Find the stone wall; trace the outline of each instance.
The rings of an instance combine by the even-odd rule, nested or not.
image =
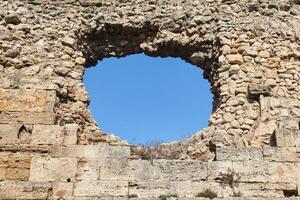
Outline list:
[[[300,0],[147,0],[138,0],[1,0],[0,5],[0,199],[74,199],[155,198],[166,193],[175,194],[180,198],[194,198],[197,193],[209,188],[217,193],[219,198],[281,198],[299,195],[299,145],[300,99],[298,94],[300,89]],[[142,52],[150,56],[179,57],[204,70],[204,76],[211,84],[211,90],[214,96],[213,108],[208,127],[185,141],[164,146],[175,155],[174,160],[161,159],[140,160],[125,142],[118,138],[104,133],[92,118],[88,108],[89,98],[81,79],[86,68],[107,57],[119,57]]]

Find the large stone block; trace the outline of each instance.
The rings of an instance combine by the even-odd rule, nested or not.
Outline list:
[[[17,182],[4,181],[0,182],[0,199],[5,200],[13,200],[17,199],[22,200],[37,200],[46,199],[50,196],[51,190],[51,183],[45,182]]]
[[[195,198],[197,194],[204,191],[208,189],[216,193],[218,197],[224,197],[228,196],[233,193],[231,192],[226,192],[226,187],[220,184],[221,183],[206,181],[178,181],[174,182],[173,181],[174,189],[174,194],[175,194],[180,197],[186,197]]]
[[[55,182],[54,181],[52,190],[53,198],[54,199],[61,199],[59,198],[67,199],[71,199],[73,195],[73,193],[74,183],[62,182]]]
[[[0,144],[15,144],[17,143],[19,128],[20,130],[20,126],[18,125],[0,124]]]
[[[25,155],[23,156],[9,156],[7,162],[5,178],[7,180],[12,180],[17,181],[15,180],[23,181],[27,181],[29,178],[31,161],[31,157]]]
[[[175,191],[174,183],[169,181],[152,181],[140,182],[132,181],[130,182],[129,183],[129,196],[135,195],[139,197],[137,198],[158,198],[160,195],[175,194],[176,190]]]
[[[282,183],[278,184],[274,183],[238,183],[236,186],[235,191],[240,193],[240,194],[243,198],[256,199],[262,198],[267,200],[270,199],[284,199],[285,195],[284,196],[284,191],[295,191],[296,189],[295,185],[287,183]]]
[[[107,196],[116,197],[120,196],[123,197],[127,197],[128,195],[128,181],[80,181],[76,183],[75,182],[74,191],[74,196],[77,197],[94,196],[103,197]]]
[[[283,148],[275,147],[266,147],[264,148],[263,149],[263,159],[266,161],[270,161],[289,162],[299,162],[300,160],[300,159],[299,155],[297,155],[295,147],[281,147]]]
[[[76,172],[77,170],[77,159],[75,158],[63,158],[41,157],[33,157],[30,169],[30,181],[50,181],[67,182],[74,181]]]
[[[232,161],[210,161],[212,162],[208,162],[208,180],[222,180],[224,176],[225,175],[233,172],[233,166]]]
[[[106,143],[101,143],[103,144],[91,145],[72,145],[64,147],[54,147],[53,146],[51,155],[55,157],[63,157],[84,158],[88,158],[89,160],[93,159],[104,158],[112,158],[116,159],[123,158],[129,158],[130,156],[130,147],[128,146],[112,146]]]
[[[262,148],[244,148],[240,149],[234,148],[235,149],[225,148],[217,148],[216,151],[216,159],[219,161],[224,161],[229,160],[233,161],[252,160],[263,160]]]
[[[11,75],[0,75],[0,88],[9,89],[34,89],[53,90],[58,90],[59,88],[60,87],[56,84],[52,82],[55,82],[50,80],[38,77],[26,76],[18,74],[15,74]]]
[[[17,123],[36,124],[54,124],[55,122],[55,115],[51,112],[0,112],[0,124],[13,124]]]
[[[259,182],[264,183],[288,183],[296,185],[296,173],[299,169],[295,163],[283,162],[256,161],[243,161],[241,162],[233,162],[233,171],[236,175],[237,179],[237,181],[244,182],[255,183]]]
[[[207,162],[198,161],[178,160],[154,160],[153,163],[154,172],[153,173],[153,179],[160,181],[197,181],[206,180],[208,175],[208,169]]]
[[[56,92],[54,91],[41,90],[27,89],[0,89],[0,111],[5,112],[39,112],[52,111],[55,103],[56,97]]]
[[[64,137],[64,128],[63,126],[55,125],[35,125],[33,126],[32,137],[32,141],[31,143],[35,145],[49,144],[52,145],[60,145],[63,143]]]
[[[67,124],[63,127],[65,127],[65,134],[63,144],[66,145],[76,145],[78,140],[78,135],[79,125],[77,124]]]

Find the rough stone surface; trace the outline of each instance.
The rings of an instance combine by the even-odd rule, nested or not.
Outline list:
[[[189,1],[179,0],[126,0],[62,0],[1,0],[0,5],[0,200],[31,199],[109,200],[134,198],[141,199],[157,199],[161,195],[175,196],[179,199],[195,199],[196,194],[208,189],[216,193],[219,199],[299,199],[300,177],[300,136],[299,132],[300,112],[300,0],[193,0]],[[213,111],[209,120],[209,126],[186,140],[147,149],[131,146],[117,137],[103,132],[92,117],[88,107],[90,99],[82,80],[85,69],[96,64],[98,60],[108,57],[121,57],[142,52],[150,56],[179,57],[204,70],[204,77],[210,82],[213,95]]]

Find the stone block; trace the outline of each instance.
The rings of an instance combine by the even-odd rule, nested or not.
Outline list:
[[[18,125],[0,124],[0,144],[15,144],[17,143],[19,128],[20,130],[20,126]]]
[[[16,74],[12,75],[0,75],[0,88],[9,89],[16,89],[14,88],[23,89],[32,89],[51,90],[58,90],[59,88],[59,86],[58,85],[53,83],[51,80],[47,80],[37,77],[27,76]]]
[[[41,157],[33,157],[30,169],[30,181],[48,181],[71,182],[75,179],[75,175],[77,170],[77,159],[75,158],[63,158]]]
[[[51,155],[54,157],[61,157],[80,158],[85,158],[91,160],[96,160],[100,158],[107,158],[109,157],[109,153],[110,147],[109,149],[109,144],[105,143],[101,144],[93,145],[71,145],[63,147],[64,146],[53,146],[52,148]]]
[[[206,180],[208,175],[208,169],[207,162],[198,161],[182,160],[154,160],[153,163],[154,172],[153,173],[153,179],[157,180],[158,181],[197,181]]]
[[[65,133],[63,144],[66,145],[76,145],[77,143],[78,137],[77,132],[78,134],[79,125],[77,124],[67,124],[63,127],[65,127],[65,130],[64,135]]]
[[[88,158],[89,160],[93,159],[106,158],[112,158],[116,159],[123,158],[129,158],[130,156],[130,147],[128,146],[112,146],[106,143],[101,143],[103,144],[91,145],[72,145],[64,147],[53,147],[51,156],[52,155],[55,157],[63,157],[84,158]]]
[[[54,181],[52,190],[53,198],[54,199],[61,199],[59,198],[70,199],[73,195],[73,193],[74,183],[62,182],[55,182]]]
[[[300,160],[300,159],[299,155],[297,155],[295,147],[287,147],[283,148],[273,147],[264,147],[263,150],[263,159],[266,161],[270,161],[289,162],[299,162]]]
[[[237,176],[237,180],[241,182],[258,183],[258,182],[263,183],[288,183],[296,185],[296,178],[297,166],[293,163],[285,162],[283,163],[279,162],[257,161],[244,161],[240,162],[233,162],[233,170],[232,170],[236,175]]]
[[[35,125],[33,126],[32,137],[32,141],[31,143],[35,145],[40,145],[44,144],[53,145],[60,145],[63,143],[64,137],[64,128],[63,126],[55,125]]]
[[[284,199],[284,191],[292,191],[296,189],[295,185],[288,183],[282,183],[278,184],[274,183],[238,183],[236,186],[235,190],[240,193],[243,198],[255,199],[263,198],[264,199]]]
[[[299,136],[300,135],[300,131],[296,129],[292,129],[280,128],[276,130],[275,135],[276,139],[276,143],[278,147],[296,147],[296,143],[297,139]]]
[[[77,197],[93,196],[106,197],[108,196],[113,197],[127,197],[128,195],[128,181],[80,181],[75,183],[74,190],[74,196]]]
[[[55,122],[55,115],[51,112],[0,112],[0,124],[14,124],[18,123],[35,124],[54,124]]]
[[[178,181],[174,182],[173,181],[174,189],[174,194],[178,195],[180,197],[186,197],[195,198],[196,194],[204,191],[207,189],[208,189],[216,193],[219,198],[222,197],[227,196],[226,193],[224,195],[224,189],[225,187],[220,184],[221,183],[206,181],[195,181],[197,182],[191,181]]]
[[[21,200],[29,200],[27,199],[33,200],[37,200],[46,199],[50,196],[51,188],[51,183],[45,182],[22,182],[24,181],[19,182],[1,181],[0,184],[0,199],[7,200],[12,200],[16,199]]]
[[[252,160],[263,160],[262,148],[244,148],[240,149],[234,148],[235,149],[227,148],[217,148],[216,151],[216,159],[219,161],[224,161],[228,160],[233,161]]]
[[[129,185],[128,192],[130,196],[133,195],[137,195],[139,199],[140,198],[158,198],[160,195],[175,194],[176,190],[175,191],[174,183],[169,181],[151,181],[141,182],[131,181],[133,182],[129,182]]]
[[[25,156],[9,156],[7,161],[5,177],[6,180],[21,181],[27,181],[29,178],[31,161],[31,157]]]
[[[222,179],[224,174],[227,174],[232,172],[233,170],[233,166],[232,161],[210,161],[212,162],[208,162],[208,180],[218,180]]]
[[[0,111],[5,112],[38,112],[53,111],[54,103],[55,105],[56,96],[56,92],[54,91],[41,90],[29,89],[0,89]]]

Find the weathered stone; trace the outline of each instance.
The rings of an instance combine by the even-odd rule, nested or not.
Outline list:
[[[227,58],[229,63],[232,64],[242,64],[243,62],[243,57],[239,54],[229,54],[231,55],[226,55],[226,59]]]
[[[1,182],[0,183],[0,198],[3,199],[10,200],[14,199],[27,200],[29,199],[34,200],[46,199],[49,197],[51,190],[51,183],[47,182],[22,182],[24,181],[19,182],[3,181]]]
[[[76,47],[76,40],[73,38],[66,36],[68,37],[64,37],[61,41],[63,45],[68,46],[74,48]]]
[[[66,145],[76,145],[78,140],[78,135],[79,125],[75,124],[66,124],[64,127],[64,139],[63,144]]]
[[[9,89],[0,89],[0,111],[5,112],[3,111],[14,112],[35,112],[52,111],[54,106],[56,96],[55,91],[37,90],[29,90],[31,89],[25,90],[21,90],[15,89],[17,90]]]
[[[222,148],[217,148],[216,155],[216,159],[219,161],[224,161],[229,160],[233,161],[250,160],[263,160],[263,150],[260,148],[246,148],[240,149],[234,148],[236,149]]]
[[[4,18],[6,22],[6,23],[11,24],[17,24],[21,23],[21,20],[19,15],[17,14],[10,14],[6,16],[4,17],[6,18]]]
[[[30,181],[50,181],[67,182],[74,181],[76,172],[77,170],[77,159],[75,158],[62,158],[42,157],[33,157],[32,160],[30,170]]]
[[[17,142],[19,129],[20,129],[20,126],[15,126],[7,124],[0,124],[0,144],[15,144]]]
[[[63,126],[55,125],[35,125],[33,126],[32,137],[32,144],[37,145],[47,144],[50,145],[60,145],[63,143],[64,137],[64,128]]]
[[[128,181],[90,181],[86,182],[84,181],[80,181],[76,183],[75,182],[74,191],[74,195],[75,197],[94,196],[101,196],[99,197],[111,196],[112,194],[117,197],[118,196],[122,196],[124,197],[128,195]]]
[[[3,124],[13,124],[17,123],[36,124],[54,124],[55,122],[55,117],[54,113],[50,112],[0,112],[0,123]]]

